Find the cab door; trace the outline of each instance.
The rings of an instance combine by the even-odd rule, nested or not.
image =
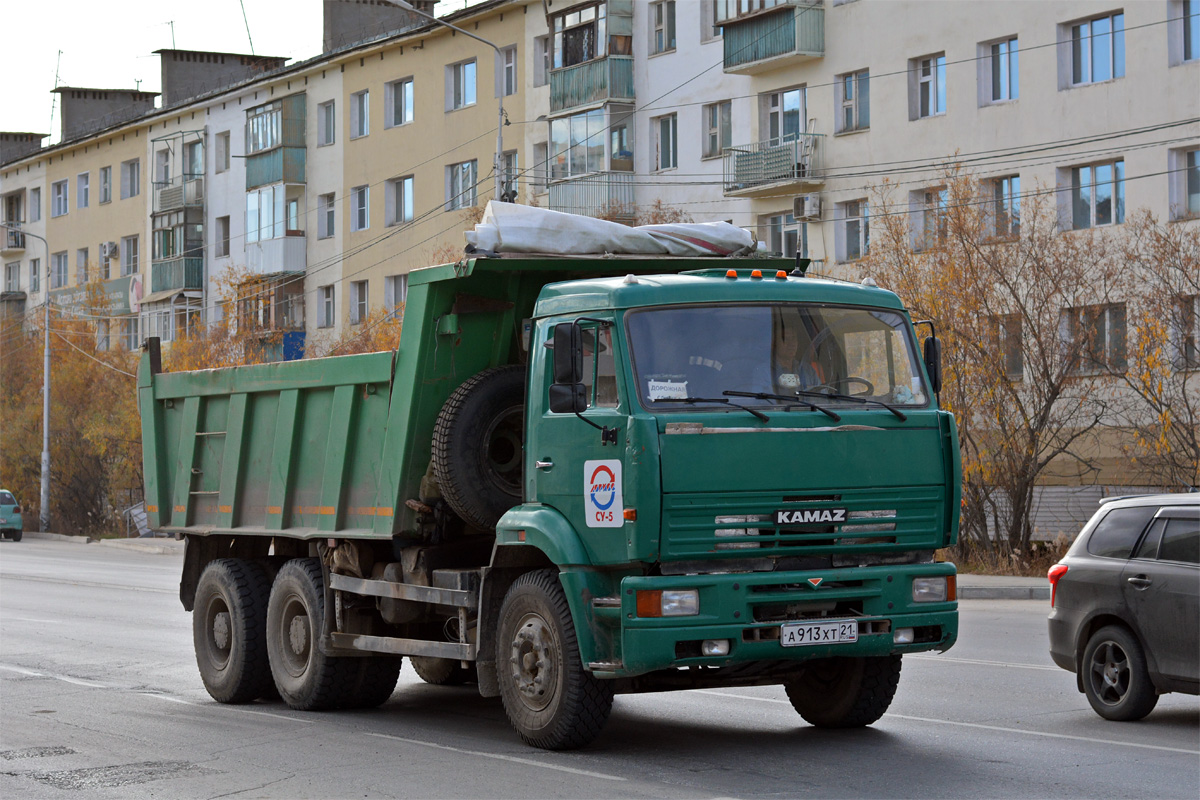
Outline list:
[[[533,367],[537,380],[531,381],[531,390],[540,392],[539,400],[529,404],[538,416],[529,419],[526,479],[529,499],[553,507],[569,520],[595,563],[618,561],[625,559],[624,515],[625,439],[628,416],[611,318],[598,317],[598,321],[582,321],[584,349],[583,368],[587,409],[579,415],[549,411],[548,391],[553,379],[553,356],[544,343],[553,342],[554,322],[570,322],[566,317],[541,327]],[[611,431],[606,439],[604,429]]]

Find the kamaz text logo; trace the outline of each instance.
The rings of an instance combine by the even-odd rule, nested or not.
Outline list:
[[[846,522],[846,508],[833,508],[831,509],[814,509],[790,511],[786,510],[775,511],[775,524],[780,525]]]

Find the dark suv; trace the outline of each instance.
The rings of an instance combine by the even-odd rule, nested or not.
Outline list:
[[[1159,694],[1174,691],[1200,695],[1200,493],[1119,498],[1104,502],[1075,540],[1065,557],[1049,571],[1052,610],[1049,616],[1050,653],[1057,665],[1076,674],[1078,686],[1099,716],[1112,720],[1136,720],[1145,717],[1156,705]]]

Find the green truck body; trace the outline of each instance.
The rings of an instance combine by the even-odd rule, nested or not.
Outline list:
[[[930,356],[919,355],[911,320],[894,294],[870,286],[805,278],[780,259],[482,257],[412,272],[398,351],[172,374],[158,373],[151,353],[144,356],[138,377],[149,524],[188,539],[180,599],[193,614],[198,663],[210,693],[230,703],[252,699],[274,682],[294,708],[374,704],[390,694],[400,656],[411,656],[424,678],[438,682],[475,681],[482,695],[502,695],[510,720],[527,742],[552,749],[579,746],[598,734],[615,692],[783,683],[798,711],[816,725],[866,725],[883,713],[894,692],[901,654],[950,648],[958,632],[953,565],[933,558],[957,536],[960,472],[954,418],[936,406]],[[772,376],[770,353],[798,334],[810,363]],[[471,393],[507,381],[510,387],[489,398]],[[562,381],[574,346],[574,376]],[[338,693],[330,680],[356,683]]]

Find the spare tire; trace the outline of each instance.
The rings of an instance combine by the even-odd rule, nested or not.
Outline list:
[[[485,369],[458,387],[444,405],[436,421],[432,443],[432,462],[442,495],[453,510],[468,524],[483,529],[494,528],[501,515],[522,500],[523,425],[525,370],[520,364]]]

